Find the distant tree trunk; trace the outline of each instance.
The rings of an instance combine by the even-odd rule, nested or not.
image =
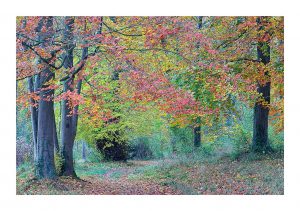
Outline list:
[[[31,117],[32,130],[33,148],[33,156],[34,164],[37,164],[37,141],[38,121],[38,113],[37,106],[34,105],[39,103],[32,98],[30,98],[30,102],[31,106],[30,105]],[[37,80],[34,80],[35,76],[32,76],[27,79],[28,85],[28,92],[31,94],[37,91],[37,88],[39,84],[37,82],[38,78],[35,79]],[[36,32],[40,32],[42,25],[42,21],[40,21],[36,29]],[[27,23],[27,19],[26,18],[23,20],[23,24],[22,27],[25,28]],[[28,48],[26,46],[22,46],[26,49]],[[18,80],[17,83],[17,87],[15,88],[18,88]],[[40,37],[37,38],[40,39]],[[40,74],[36,75],[39,76],[39,75]]]
[[[60,100],[59,105],[59,116],[58,120],[59,118],[58,123],[58,127],[57,136],[58,134],[60,141],[61,139],[61,121],[62,111],[61,113],[62,109],[62,103]]]
[[[197,117],[196,122],[197,125],[195,126],[193,131],[194,135],[194,147],[196,147],[197,148],[201,146],[201,118],[199,117]],[[198,16],[198,20],[197,29],[201,29],[203,24],[202,21],[203,20],[203,16]],[[200,46],[200,44],[197,44],[197,48],[201,47]],[[200,97],[197,97],[197,100],[199,100],[198,98]]]
[[[203,22],[203,16],[198,16],[198,21],[197,28],[200,30],[202,28]]]
[[[271,84],[269,79],[267,79],[267,83],[263,84],[258,83],[257,92],[262,95],[259,100],[255,103],[254,112],[254,117],[253,136],[252,147],[253,151],[260,152],[271,150],[268,141],[268,120],[269,110],[268,106],[262,105],[261,100],[265,102],[270,103],[270,94]],[[257,55],[258,61],[260,61],[263,65],[267,65],[270,61],[270,48],[269,41],[263,41],[259,38],[257,46]],[[260,26],[259,30],[263,30],[262,19],[264,18],[257,18],[257,22]],[[265,72],[265,77],[268,78],[270,77],[268,72]]]
[[[53,129],[53,139],[55,152],[58,154],[59,152],[59,145],[57,133],[56,127],[55,116],[54,114]]]
[[[37,158],[37,139],[38,123],[38,109],[36,106],[35,110],[36,114],[35,113],[36,119],[35,121],[37,121],[33,124],[36,124],[36,129],[35,133],[36,139],[34,143],[34,145],[35,157]],[[40,74],[37,74],[34,78],[34,92],[40,91],[39,90],[41,85],[40,84]],[[37,159],[35,159],[33,160],[37,161]],[[36,102],[37,104],[39,103],[37,102]]]
[[[62,102],[61,130],[62,146],[62,154],[63,162],[61,172],[62,175],[67,176],[72,176],[77,177],[75,172],[73,162],[73,147],[74,143],[73,128],[72,116],[70,115],[72,111],[69,105],[69,99],[64,99]],[[74,18],[70,17],[65,17],[65,21],[64,40],[67,44],[65,49],[66,51],[65,57],[64,68],[69,69],[73,68],[73,48],[74,50],[73,38]],[[64,81],[63,88],[63,92],[65,93],[69,91],[73,91],[73,84],[75,78],[71,77]]]
[[[82,158],[85,162],[86,158],[86,145],[85,141],[82,141]]]
[[[37,140],[38,122],[38,116],[37,107],[33,105],[37,103],[34,99],[30,98],[30,102],[31,104],[30,108],[31,114],[32,133],[33,141],[33,153],[34,163],[38,162],[37,161]],[[32,76],[27,79],[28,81],[28,89],[29,93],[34,93],[34,88],[33,77],[35,76]]]
[[[194,146],[196,147],[200,147],[201,145],[201,121],[200,117],[197,117],[196,123],[197,125],[198,126],[194,127],[193,133],[194,131]]]
[[[227,127],[231,127],[234,123],[234,112],[231,110],[230,110],[227,115],[228,115],[226,119],[226,125]],[[236,103],[236,101],[235,97],[230,94],[228,96],[228,104],[231,105],[229,106],[234,108]],[[227,110],[229,110],[228,108]]]

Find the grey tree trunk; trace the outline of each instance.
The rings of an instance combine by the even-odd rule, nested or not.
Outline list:
[[[70,115],[71,111],[70,107],[68,106],[69,100],[65,99],[67,100],[63,100],[62,105],[62,114],[61,127],[62,147],[62,156],[63,160],[62,171],[61,170],[62,175],[69,176],[76,176],[73,163],[73,150],[74,140],[73,129],[72,116]],[[72,80],[66,80],[64,84],[64,92],[68,91],[66,90],[71,90],[71,87],[67,84],[72,82],[74,80],[70,79]]]
[[[46,99],[51,98],[54,93],[54,90],[44,90],[40,92],[39,108],[38,117],[37,147],[37,155],[36,176],[40,179],[45,178],[52,179],[56,177],[55,167],[54,160],[54,153],[53,130],[53,126],[54,117],[53,100],[48,100]],[[45,69],[42,73],[42,81],[47,82],[53,77],[53,73],[49,69]],[[47,88],[47,84],[45,87],[43,84],[42,88]],[[48,74],[48,76],[45,75]]]
[[[252,150],[256,152],[261,152],[268,151],[271,149],[268,142],[268,120],[269,110],[268,106],[261,105],[260,99],[255,103],[254,112],[253,131]],[[259,41],[257,45],[257,55],[258,61],[260,61],[263,65],[267,65],[270,61],[270,48],[269,41]],[[268,72],[264,72],[268,82],[266,84],[262,84],[258,83],[257,91],[261,95],[261,99],[269,104],[270,102],[270,94],[271,84],[268,78],[270,77]],[[264,18],[257,18],[257,22],[260,26],[259,30],[263,30],[262,22]]]
[[[35,92],[40,88],[42,88],[39,93],[38,114],[37,131],[37,147],[36,151],[37,155],[36,170],[36,176],[39,180],[44,178],[51,179],[56,178],[56,174],[54,160],[54,153],[53,132],[54,110],[54,104],[53,100],[54,90],[48,88],[49,86],[47,83],[54,77],[54,73],[50,69],[49,67],[46,67],[35,80],[34,87]],[[42,41],[41,47],[45,47],[45,43],[48,38],[52,37],[53,33],[53,17],[43,17],[39,24],[38,28],[40,28],[45,20],[46,24],[47,31],[42,33],[39,29],[37,31],[39,35],[39,40]]]
[[[78,112],[79,106],[75,106],[72,117],[70,116],[71,110],[68,106],[68,99],[63,100],[61,110],[62,108],[61,132],[62,144],[62,151],[63,163],[61,171],[62,175],[68,176],[72,176],[77,177],[74,169],[73,160],[73,151],[74,141],[76,136],[78,120]],[[66,17],[65,24],[64,39],[67,44],[66,49],[66,57],[64,67],[71,69],[73,66],[73,51],[74,47],[73,41],[74,39],[73,34],[73,30],[74,18],[70,17]],[[64,82],[64,92],[73,91],[74,76],[71,77]],[[83,48],[81,60],[84,61],[88,58],[88,47]],[[82,81],[83,80],[79,80],[76,86],[77,92],[79,95],[81,91]],[[101,23],[99,31],[96,33],[101,33],[102,23]]]
[[[53,129],[53,136],[54,148],[56,153],[59,154],[59,145],[57,133],[56,124],[55,118],[55,114],[54,114]]]
[[[65,176],[72,176],[77,177],[74,169],[73,160],[74,131],[73,124],[71,113],[72,111],[69,105],[69,99],[62,100],[61,131],[62,147],[62,152],[61,152],[63,160],[62,168],[60,173]],[[64,68],[69,69],[73,68],[73,51],[74,47],[75,47],[73,43],[74,39],[73,35],[74,21],[74,17],[66,17],[65,20],[64,41],[67,43],[65,49],[66,52],[65,57]],[[64,81],[63,92],[72,91],[74,90],[72,88],[74,80],[72,77]]]
[[[32,105],[37,103],[34,99],[30,98],[30,102],[31,104],[30,108],[31,114],[32,134],[33,140],[33,155],[34,163],[38,162],[37,161],[37,140],[38,122],[38,114],[37,107]],[[28,89],[29,93],[33,93],[34,91],[34,87],[33,78],[34,76],[28,78]]]

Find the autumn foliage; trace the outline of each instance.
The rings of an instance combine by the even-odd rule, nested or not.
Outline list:
[[[277,132],[283,131],[284,82],[283,49],[283,17],[123,17],[17,17],[16,42],[16,58],[17,104],[26,108],[38,108],[41,101],[54,102],[53,107],[54,122],[61,117],[61,104],[66,103],[67,119],[72,118],[73,129],[71,142],[72,148],[75,136],[89,140],[108,140],[108,136],[113,136],[120,131],[138,131],[135,120],[127,117],[134,114],[145,115],[150,111],[157,117],[167,122],[170,127],[211,127],[215,124],[224,124],[230,118],[237,119],[241,116],[239,103],[252,108],[258,104],[269,111],[268,119]],[[270,96],[264,97],[257,87],[264,87],[270,83]],[[268,62],[262,61],[258,54],[259,49],[264,57],[271,57]],[[34,88],[28,89],[28,79],[34,79]],[[101,149],[107,147],[107,143],[101,143]]]

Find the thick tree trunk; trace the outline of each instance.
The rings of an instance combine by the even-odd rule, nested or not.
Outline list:
[[[270,93],[271,85],[270,81],[271,80],[267,79],[267,83],[263,84],[258,83],[257,91],[261,96],[255,105],[254,110],[254,117],[253,132],[252,149],[256,152],[260,152],[269,151],[270,147],[268,141],[268,123],[269,107],[262,104],[262,101],[268,104],[270,103]],[[257,46],[257,55],[258,61],[260,61],[263,65],[267,65],[270,61],[270,46],[268,41],[263,41],[259,40]],[[262,24],[262,19],[258,17],[257,22],[258,24]],[[269,73],[265,71],[265,78],[269,78]],[[263,29],[262,25],[259,30]]]
[[[54,73],[50,69],[49,67],[46,67],[40,74],[36,79],[34,86],[34,91],[40,91],[39,94],[40,99],[39,100],[38,112],[37,133],[37,149],[36,176],[39,180],[44,178],[51,179],[56,178],[56,174],[54,160],[54,153],[53,132],[54,110],[54,104],[53,100],[54,90],[52,89],[48,89],[49,85],[47,83],[54,77]],[[45,17],[40,21],[37,32],[39,33],[39,40],[44,41],[48,38],[53,36],[53,17]],[[41,27],[44,21],[46,21],[47,32],[40,32]],[[42,43],[41,47],[45,47],[45,43]],[[42,88],[41,91],[37,89]]]
[[[62,104],[62,116],[61,125],[62,149],[62,155],[63,159],[62,172],[61,170],[62,175],[69,176],[76,176],[73,163],[73,150],[74,140],[72,122],[71,110],[67,104],[69,100],[64,100]],[[68,79],[65,83],[64,87],[64,91],[69,90],[67,83],[70,81]]]
[[[258,152],[269,151],[270,147],[268,141],[268,120],[269,108],[267,107],[262,105],[262,104],[258,102],[255,104],[254,111],[254,118],[253,137],[252,148],[253,150]],[[258,90],[259,93],[262,94],[263,99],[269,102],[270,96],[270,82],[267,83],[267,84],[263,86],[259,85]]]
[[[53,131],[53,121],[54,116],[53,101],[51,99],[54,93],[54,90],[42,90],[40,93],[38,120],[37,144],[37,156],[36,175],[38,179],[46,178],[51,179],[56,177],[55,167],[54,160],[54,154]],[[53,74],[48,68],[42,72],[42,78],[43,84],[48,81],[52,78]],[[47,86],[42,86],[42,88],[47,88]]]

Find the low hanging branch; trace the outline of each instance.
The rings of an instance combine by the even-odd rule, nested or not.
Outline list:
[[[28,48],[34,52],[42,61],[51,67],[57,70],[60,69],[63,65],[66,58],[67,57],[64,57],[62,62],[58,67],[50,63],[50,61],[57,55],[55,54],[61,50],[61,48],[60,48],[51,52],[51,57],[49,58],[45,58],[38,53],[34,48],[33,46],[26,43],[27,42],[22,42],[22,45]]]

